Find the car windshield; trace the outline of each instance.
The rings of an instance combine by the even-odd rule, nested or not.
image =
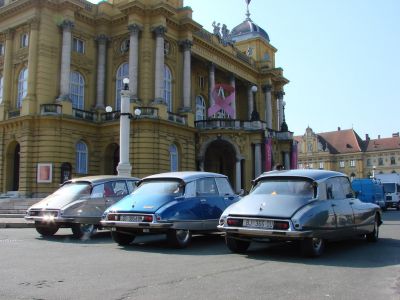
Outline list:
[[[383,183],[385,193],[394,193],[395,191],[395,183]]]
[[[257,183],[252,189],[250,193],[251,194],[279,195],[303,197],[306,198],[314,198],[315,193],[312,181],[303,179],[293,178],[267,178],[259,181]]]
[[[178,196],[183,195],[184,191],[183,185],[179,181],[175,180],[150,180],[146,181],[143,181],[139,186],[132,194],[138,195],[142,194],[153,195],[169,195]]]

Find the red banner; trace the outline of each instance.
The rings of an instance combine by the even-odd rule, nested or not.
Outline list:
[[[291,154],[291,169],[297,169],[298,161],[298,151],[297,142],[294,141],[292,145]]]

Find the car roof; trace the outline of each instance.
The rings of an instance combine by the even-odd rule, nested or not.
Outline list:
[[[326,170],[310,169],[292,169],[294,170],[289,170],[275,171],[265,172],[259,176],[256,180],[257,181],[264,178],[275,177],[303,177],[308,178],[315,181],[318,181],[333,177],[342,176],[348,177],[347,176],[347,175],[339,172]]]
[[[80,182],[84,181],[92,183],[99,183],[108,181],[123,180],[132,180],[136,181],[140,180],[139,178],[135,177],[122,176],[114,175],[96,175],[92,176],[87,176],[76,178],[66,181],[67,182],[71,183],[72,182]]]
[[[179,172],[169,172],[156,174],[148,176],[142,179],[142,181],[146,180],[159,179],[176,179],[181,180],[185,182],[189,182],[200,178],[213,177],[228,178],[225,175],[217,173],[198,171],[183,171]]]

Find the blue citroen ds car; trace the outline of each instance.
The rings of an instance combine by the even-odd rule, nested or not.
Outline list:
[[[139,181],[138,187],[134,192],[107,209],[104,214],[101,222],[102,226],[110,228],[113,240],[120,245],[129,245],[137,235],[165,233],[171,246],[181,248],[186,247],[191,241],[192,232],[204,232],[217,231],[218,221],[223,211],[230,205],[238,201],[240,197],[235,194],[226,176],[221,174],[197,171],[173,172],[158,174],[146,177]]]

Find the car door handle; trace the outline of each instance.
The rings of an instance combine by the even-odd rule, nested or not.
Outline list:
[[[355,203],[352,201],[350,201],[349,204],[352,205]]]
[[[205,199],[201,199],[200,202],[203,203],[207,202],[207,200]]]
[[[331,204],[331,207],[335,207],[337,205],[335,204]]]

